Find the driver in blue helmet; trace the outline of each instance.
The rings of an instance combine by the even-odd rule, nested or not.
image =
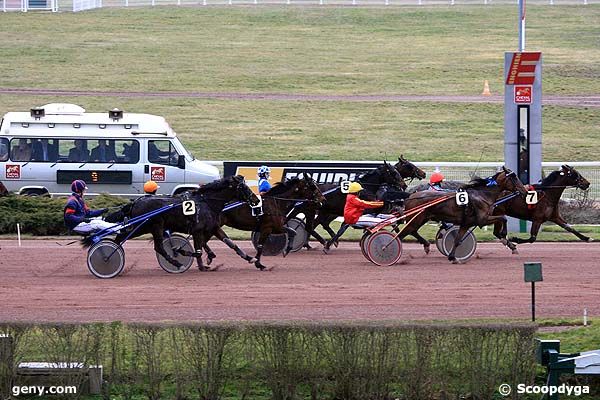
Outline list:
[[[113,226],[117,224],[107,222],[98,217],[107,212],[108,208],[97,210],[90,210],[83,199],[84,193],[87,188],[85,181],[81,180],[74,180],[71,185],[72,194],[68,199],[64,209],[64,222],[67,227],[77,233],[84,235]]]
[[[272,186],[269,181],[271,171],[269,167],[264,165],[257,168],[258,182],[258,191],[260,195],[263,195],[270,190]]]

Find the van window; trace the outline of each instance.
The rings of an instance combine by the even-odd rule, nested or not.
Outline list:
[[[0,138],[0,161],[6,161],[8,160],[9,152],[9,143],[8,139],[4,138]]]
[[[139,142],[135,140],[89,139],[59,139],[37,138],[22,138],[10,140],[11,161],[52,162],[83,162],[136,164],[139,160]],[[0,161],[7,161],[2,158],[2,142],[8,150],[8,140],[3,138],[0,142]]]
[[[178,159],[179,155],[169,140],[150,140],[148,143],[148,162],[166,165],[172,165],[176,166],[178,163]]]
[[[13,161],[27,161],[25,162],[31,161],[32,151],[32,141],[29,139],[22,138],[18,139],[11,139],[11,146],[10,159]]]

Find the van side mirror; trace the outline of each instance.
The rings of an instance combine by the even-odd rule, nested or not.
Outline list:
[[[185,169],[185,156],[183,155],[179,155],[178,160],[177,166],[181,169]]]

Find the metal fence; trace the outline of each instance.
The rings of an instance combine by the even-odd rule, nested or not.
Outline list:
[[[425,171],[429,177],[437,168],[441,171],[447,180],[453,180],[466,182],[476,175],[482,177],[492,176],[505,164],[501,162],[415,162],[413,163]],[[547,176],[553,171],[558,169],[562,164],[567,164],[575,168],[585,178],[589,181],[591,185],[587,192],[588,198],[596,201],[600,201],[600,161],[596,162],[542,162],[543,176]],[[566,200],[573,199],[580,199],[583,192],[570,187],[563,194],[562,198]],[[209,161],[209,163],[219,168],[223,172],[223,161]],[[423,182],[419,181],[413,181],[411,185],[417,185]],[[373,161],[373,165],[379,165],[380,162]],[[265,165],[269,165],[269,161],[265,161]],[[338,163],[342,163],[345,161],[334,161]]]
[[[108,7],[133,7],[156,6],[221,6],[225,5],[234,6],[261,5],[327,6],[413,6],[466,5],[498,5],[517,4],[518,0],[0,0],[0,9],[4,11],[21,11],[25,12],[37,10],[54,11],[71,11],[75,12],[97,8]],[[577,5],[600,4],[600,0],[529,0],[527,4],[546,5]]]

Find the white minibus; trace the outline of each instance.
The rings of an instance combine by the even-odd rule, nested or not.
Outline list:
[[[184,147],[163,117],[146,114],[126,113],[116,109],[103,113],[86,113],[82,107],[72,104],[53,103],[32,109],[28,112],[7,112],[0,123],[0,179],[9,191],[27,195],[70,195],[70,183],[76,179],[83,179],[89,188],[88,194],[108,193],[121,196],[132,197],[142,195],[144,181],[154,180],[160,185],[159,194],[176,194],[220,178],[219,170],[213,166],[195,159]]]

